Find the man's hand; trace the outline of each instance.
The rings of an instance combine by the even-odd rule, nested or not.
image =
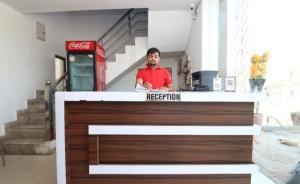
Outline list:
[[[170,90],[166,87],[162,87],[160,88],[159,89],[159,90],[164,92],[168,92]]]
[[[142,85],[146,88],[152,90],[152,84],[148,82],[146,82]]]
[[[173,92],[174,90],[172,85],[171,85],[167,87],[162,87],[158,90],[165,92]]]

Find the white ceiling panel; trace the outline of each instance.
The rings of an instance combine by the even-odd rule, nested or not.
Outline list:
[[[199,0],[0,0],[4,3],[20,12],[25,13],[35,13],[58,12],[73,11],[92,10],[115,9],[143,8],[148,8],[152,10],[185,10],[189,9],[190,5],[195,3]]]

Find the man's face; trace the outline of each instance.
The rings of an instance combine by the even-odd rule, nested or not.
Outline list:
[[[156,53],[150,53],[147,57],[147,64],[151,66],[155,66],[159,63],[160,59],[160,57],[158,52],[154,52]]]

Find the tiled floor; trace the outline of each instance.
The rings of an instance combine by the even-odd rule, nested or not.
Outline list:
[[[253,175],[252,179],[251,184],[276,184],[260,172],[257,172],[259,173]]]
[[[279,139],[294,140],[300,140],[300,127],[264,127],[262,133],[255,137],[254,146],[253,157],[253,161],[259,165],[263,173],[267,176],[271,177],[274,182],[278,184],[283,184],[288,182],[291,178],[291,174],[289,173],[299,160],[300,156],[300,147],[296,146],[292,146],[280,143]]]
[[[56,171],[55,154],[47,156],[25,156],[11,155],[5,156],[6,166],[2,168],[2,163],[0,160],[0,183],[3,184],[56,184]]]
[[[20,156],[12,155],[6,156],[6,166],[4,167],[0,166],[0,183],[3,184],[56,184],[56,171],[55,154],[48,156]],[[258,173],[253,176],[253,180],[251,184],[275,184],[262,174]]]

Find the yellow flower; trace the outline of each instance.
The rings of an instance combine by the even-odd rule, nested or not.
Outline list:
[[[260,69],[259,68],[259,64],[253,64],[251,67],[250,76],[253,80],[254,79],[258,77],[261,73]]]
[[[251,61],[253,64],[257,63],[261,61],[261,56],[260,56],[257,54],[256,54],[252,56]]]
[[[262,55],[262,62],[265,62],[269,60],[270,54],[268,51],[266,52]]]
[[[266,63],[262,63],[260,67],[261,67],[261,71],[264,76],[266,73],[267,67]]]
[[[250,78],[253,79],[261,79],[265,78],[267,69],[266,61],[268,61],[270,56],[270,53],[267,51],[261,56],[257,54],[254,54],[251,58],[251,62],[252,64],[250,68]]]

